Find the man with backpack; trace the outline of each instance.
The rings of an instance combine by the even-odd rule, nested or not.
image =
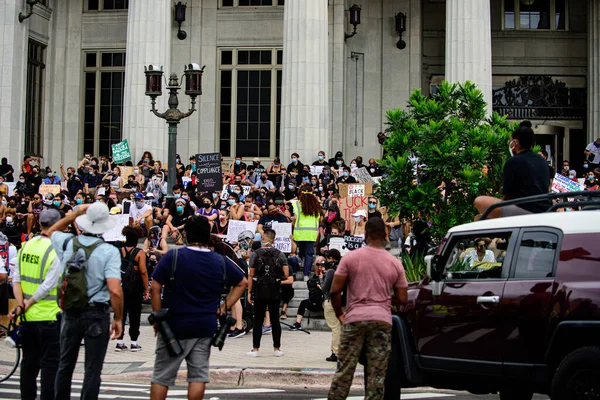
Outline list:
[[[291,331],[298,331],[303,329],[301,323],[306,310],[313,312],[318,312],[323,310],[322,305],[324,298],[324,294],[322,290],[321,282],[319,273],[311,273],[311,274],[307,282],[307,286],[309,297],[301,301],[297,311],[296,322],[288,328]],[[325,259],[322,255],[315,258],[315,264],[317,271],[321,271],[325,265]]]
[[[275,239],[275,230],[265,228],[262,237],[262,247],[254,252],[250,259],[248,281],[248,301],[254,305],[253,349],[246,354],[251,357],[258,357],[262,332],[261,328],[267,309],[273,318],[271,318],[274,353],[275,357],[280,357],[284,354],[281,350],[281,326],[278,318],[281,295],[281,281],[289,277],[289,270],[286,256],[280,251],[272,246]]]
[[[121,258],[118,249],[102,240],[102,234],[113,228],[116,222],[110,218],[108,207],[104,203],[98,202],[91,205],[80,205],[77,210],[53,225],[48,232],[57,256],[61,260],[63,274],[58,295],[59,306],[63,309],[60,337],[60,357],[55,386],[55,398],[59,400],[70,400],[72,377],[79,353],[81,340],[85,338],[85,368],[81,396],[85,399],[97,399],[100,389],[102,368],[111,334],[113,341],[122,335],[123,293],[121,287]],[[74,221],[83,233],[78,237],[64,232]],[[114,318],[111,326],[109,301],[114,313]]]
[[[16,309],[11,311],[9,317],[14,320],[17,316],[21,315],[21,324],[27,329],[23,337],[23,359],[21,363],[21,372],[20,381],[21,399],[35,399],[37,395],[37,377],[41,369],[41,398],[46,399],[54,399],[56,368],[59,358],[59,326],[57,320],[57,314],[60,310],[56,304],[57,292],[57,286],[61,269],[60,261],[57,257],[48,235],[48,228],[61,219],[58,211],[54,209],[45,209],[40,214],[39,219],[42,230],[40,235],[35,237],[24,244],[18,255],[13,282],[13,291],[18,305]]]

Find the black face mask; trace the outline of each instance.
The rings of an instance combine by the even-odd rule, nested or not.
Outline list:
[[[207,203],[204,203],[203,205],[205,209],[207,209],[211,208],[211,204]]]
[[[261,177],[262,182],[263,181],[266,181],[267,179],[267,177]]]

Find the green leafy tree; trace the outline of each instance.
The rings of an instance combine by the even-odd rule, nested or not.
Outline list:
[[[434,239],[441,239],[451,227],[474,220],[477,211],[473,206],[474,199],[481,195],[497,195],[501,193],[503,164],[509,155],[510,136],[515,126],[496,113],[486,119],[486,105],[481,92],[472,82],[461,84],[443,82],[437,93],[429,98],[417,89],[410,97],[408,110],[396,109],[387,112],[387,138],[384,144],[385,155],[382,162],[387,174],[381,181],[378,193],[382,203],[387,206],[391,213],[411,222],[422,220],[430,223],[429,231]]]

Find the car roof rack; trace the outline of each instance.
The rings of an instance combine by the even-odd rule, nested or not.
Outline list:
[[[493,210],[512,205],[516,205],[535,202],[543,200],[567,199],[567,201],[554,204],[545,212],[553,212],[560,208],[573,207],[585,207],[582,209],[587,210],[598,209],[600,206],[600,191],[579,191],[577,192],[551,193],[508,200],[493,204],[487,208],[485,212],[481,216],[479,220],[485,220]]]

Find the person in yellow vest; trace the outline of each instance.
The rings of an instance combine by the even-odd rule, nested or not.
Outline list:
[[[294,227],[293,236],[298,246],[299,251],[299,255],[303,260],[303,274],[306,279],[309,276],[313,263],[314,256],[319,224],[322,213],[322,208],[317,198],[313,193],[311,186],[307,184],[303,184],[298,191],[298,200],[293,201],[292,204],[294,215],[292,218],[294,222]]]
[[[27,330],[22,342],[23,356],[21,363],[20,386],[22,400],[37,399],[37,377],[41,369],[41,396],[43,400],[54,399],[55,378],[60,355],[59,334],[60,329],[56,314],[61,311],[57,304],[57,286],[61,272],[61,263],[54,250],[50,239],[47,234],[49,228],[62,218],[57,209],[44,209],[39,216],[39,220],[42,230],[40,235],[35,237],[24,244],[18,254],[13,283],[14,295],[18,305],[16,309],[11,311],[10,318],[14,319],[24,312]]]

